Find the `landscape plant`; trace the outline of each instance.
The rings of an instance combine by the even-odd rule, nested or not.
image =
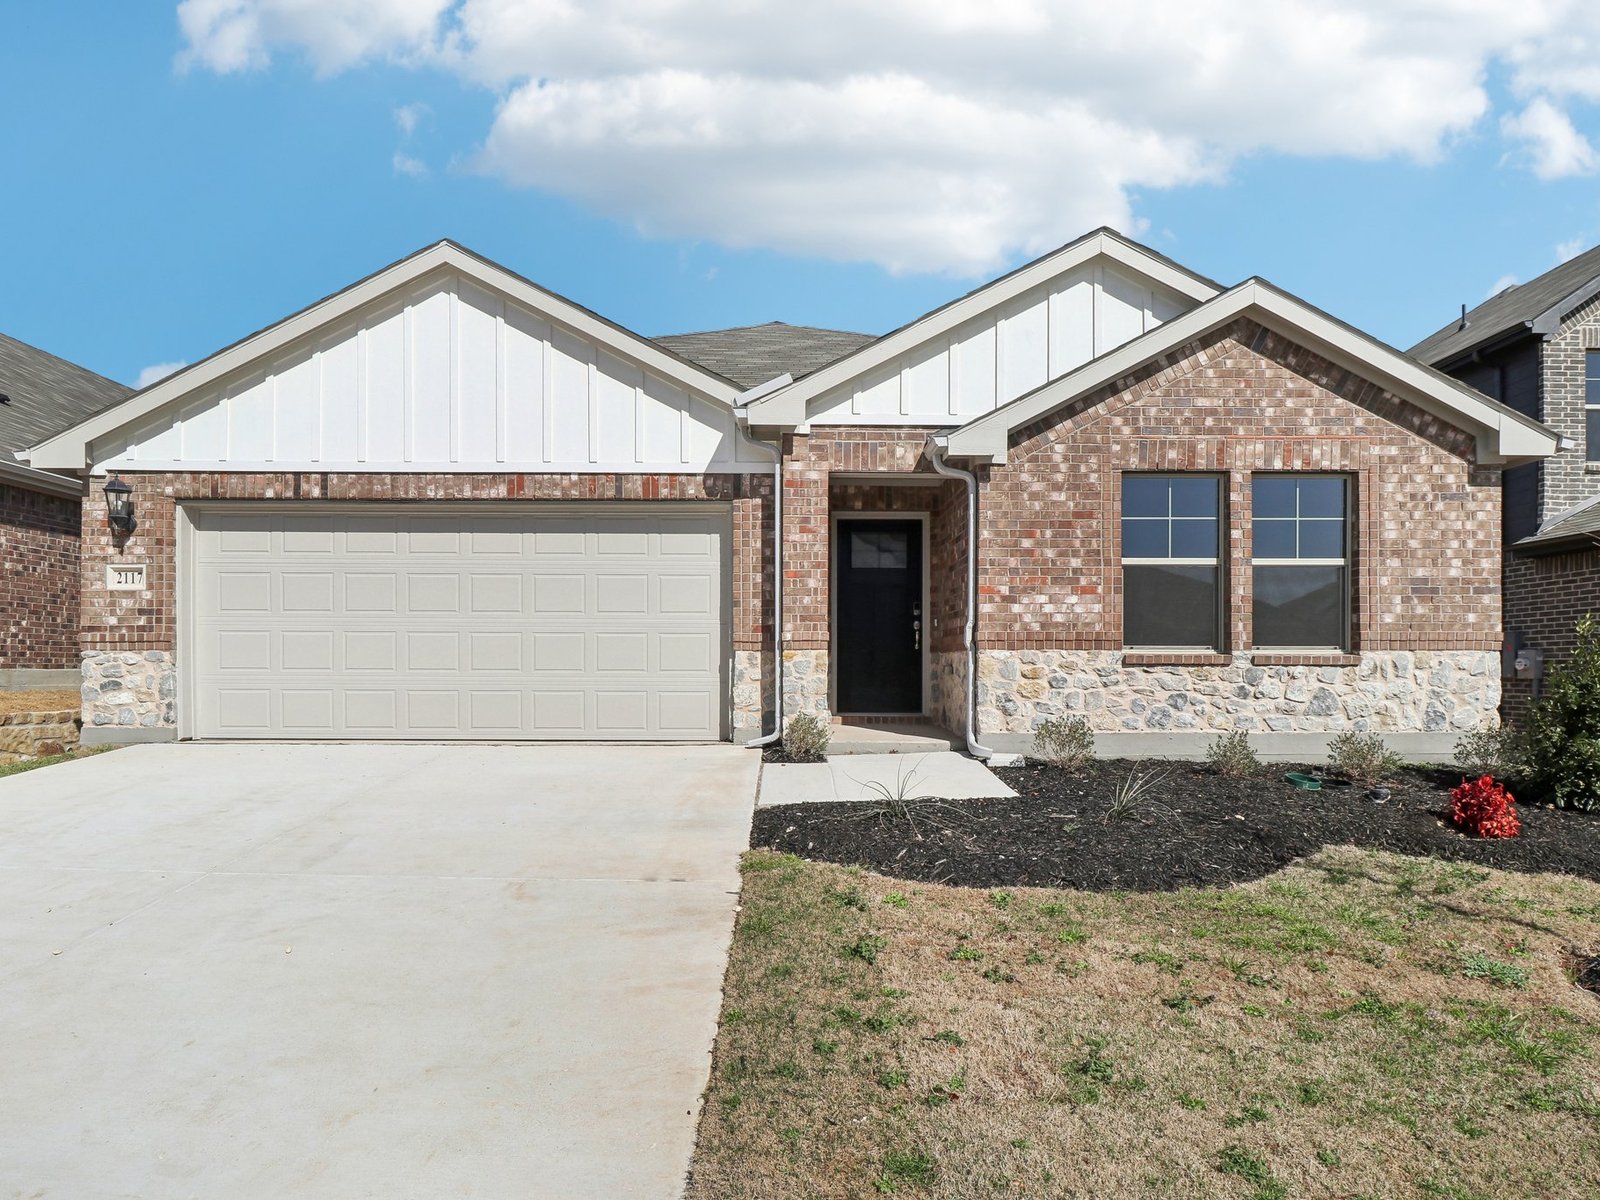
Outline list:
[[[1250,743],[1245,731],[1237,730],[1219,736],[1209,744],[1206,753],[1206,763],[1214,773],[1224,777],[1241,778],[1257,774],[1261,768],[1261,763]]]
[[[1455,762],[1471,777],[1491,775],[1501,778],[1520,776],[1522,759],[1522,738],[1518,731],[1509,725],[1484,727],[1467,733],[1456,742],[1454,749]]]
[[[1388,749],[1382,738],[1377,734],[1346,730],[1329,741],[1329,762],[1333,769],[1356,783],[1369,786],[1380,783],[1391,777],[1403,767],[1405,760]]]
[[[1490,775],[1485,774],[1476,779],[1466,780],[1452,790],[1451,820],[1453,824],[1479,837],[1492,838],[1513,838],[1520,832],[1520,822],[1516,814],[1514,797]]]
[[[1036,728],[1033,746],[1033,757],[1063,770],[1079,770],[1095,759],[1094,736],[1087,722],[1080,715],[1047,719]]]
[[[1550,668],[1540,696],[1534,703],[1527,718],[1526,775],[1536,794],[1560,807],[1587,810],[1600,809],[1600,627],[1592,616],[1586,616],[1577,624],[1577,646],[1569,660]]]
[[[792,718],[785,727],[782,742],[784,753],[790,761],[800,763],[824,762],[831,736],[829,725],[817,716],[810,714],[799,714]]]

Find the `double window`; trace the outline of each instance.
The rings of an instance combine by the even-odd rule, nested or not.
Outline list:
[[[1344,477],[1305,475],[1256,475],[1252,483],[1253,601],[1254,644],[1259,647],[1284,648],[1345,649],[1348,644],[1348,485]]]
[[[1221,479],[1211,475],[1124,475],[1122,491],[1122,545],[1124,596],[1124,640],[1129,646],[1192,649],[1217,649],[1221,643]]]
[[[1600,462],[1600,350],[1590,350],[1586,352],[1585,383],[1586,456],[1588,462]]]
[[[1122,480],[1122,545],[1125,646],[1155,649],[1214,650],[1223,647],[1224,573],[1223,480],[1216,476],[1126,474]],[[1252,562],[1254,646],[1262,648],[1342,650],[1349,646],[1349,481],[1341,475],[1259,474],[1252,480]]]

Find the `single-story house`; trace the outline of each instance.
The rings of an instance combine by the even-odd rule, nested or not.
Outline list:
[[[1576,623],[1587,614],[1600,615],[1600,247],[1593,248],[1525,283],[1506,288],[1412,347],[1411,354],[1550,427],[1563,439],[1556,455],[1505,471],[1503,604],[1506,633],[1502,714],[1509,723],[1522,719],[1538,692],[1545,669],[1574,649]]]
[[[1041,720],[1079,713],[1098,731],[1192,751],[1222,730],[1243,729],[1303,751],[1345,728],[1378,729],[1406,752],[1446,751],[1460,732],[1497,719],[1501,471],[1551,455],[1557,438],[1547,427],[1255,278],[1226,288],[1108,230],[1098,230],[880,338],[775,325],[654,339],[638,335],[448,241],[431,246],[31,447],[30,464],[114,484],[120,523],[85,521],[82,654],[86,739],[752,739],[775,732],[778,710],[867,719],[919,716],[964,733],[978,754],[1023,750]]]
[[[80,664],[78,640],[81,506],[85,485],[81,475],[34,469],[17,460],[16,452],[127,397],[130,388],[0,333],[0,569],[0,689],[78,686]]]

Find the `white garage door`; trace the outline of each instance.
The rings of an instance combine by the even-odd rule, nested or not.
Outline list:
[[[724,507],[617,503],[609,506],[546,505],[452,510],[366,506],[287,511],[194,510],[188,609],[194,735],[202,737],[383,739],[716,739],[724,736],[729,515]]]

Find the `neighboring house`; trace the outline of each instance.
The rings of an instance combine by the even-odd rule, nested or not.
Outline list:
[[[647,340],[448,242],[429,247],[32,448],[33,466],[127,481],[137,526],[128,537],[97,526],[84,551],[84,673],[88,741],[169,738],[745,739],[774,728],[777,694],[785,712],[924,717],[970,732],[978,751],[1024,749],[1041,719],[1077,713],[1106,735],[1143,734],[1127,746],[1193,752],[1222,729],[1260,732],[1265,750],[1306,753],[1343,728],[1379,729],[1407,753],[1446,752],[1460,731],[1494,720],[1498,700],[1500,471],[1550,455],[1557,441],[1548,429],[1254,278],[1228,289],[1102,229],[880,338],[777,325]]]
[[[0,687],[77,686],[79,655],[80,510],[85,484],[79,476],[32,469],[15,459],[16,452],[128,396],[131,389],[0,333],[0,565]]]
[[[1528,282],[1504,290],[1415,346],[1410,353],[1548,426],[1564,439],[1557,455],[1506,471],[1504,510],[1504,622],[1507,633],[1507,674],[1519,651],[1530,648],[1554,662],[1572,651],[1576,622],[1588,612],[1600,616],[1600,403],[1600,250],[1599,246]],[[1540,667],[1531,666],[1503,683],[1502,715],[1512,723],[1524,716],[1537,688]]]

